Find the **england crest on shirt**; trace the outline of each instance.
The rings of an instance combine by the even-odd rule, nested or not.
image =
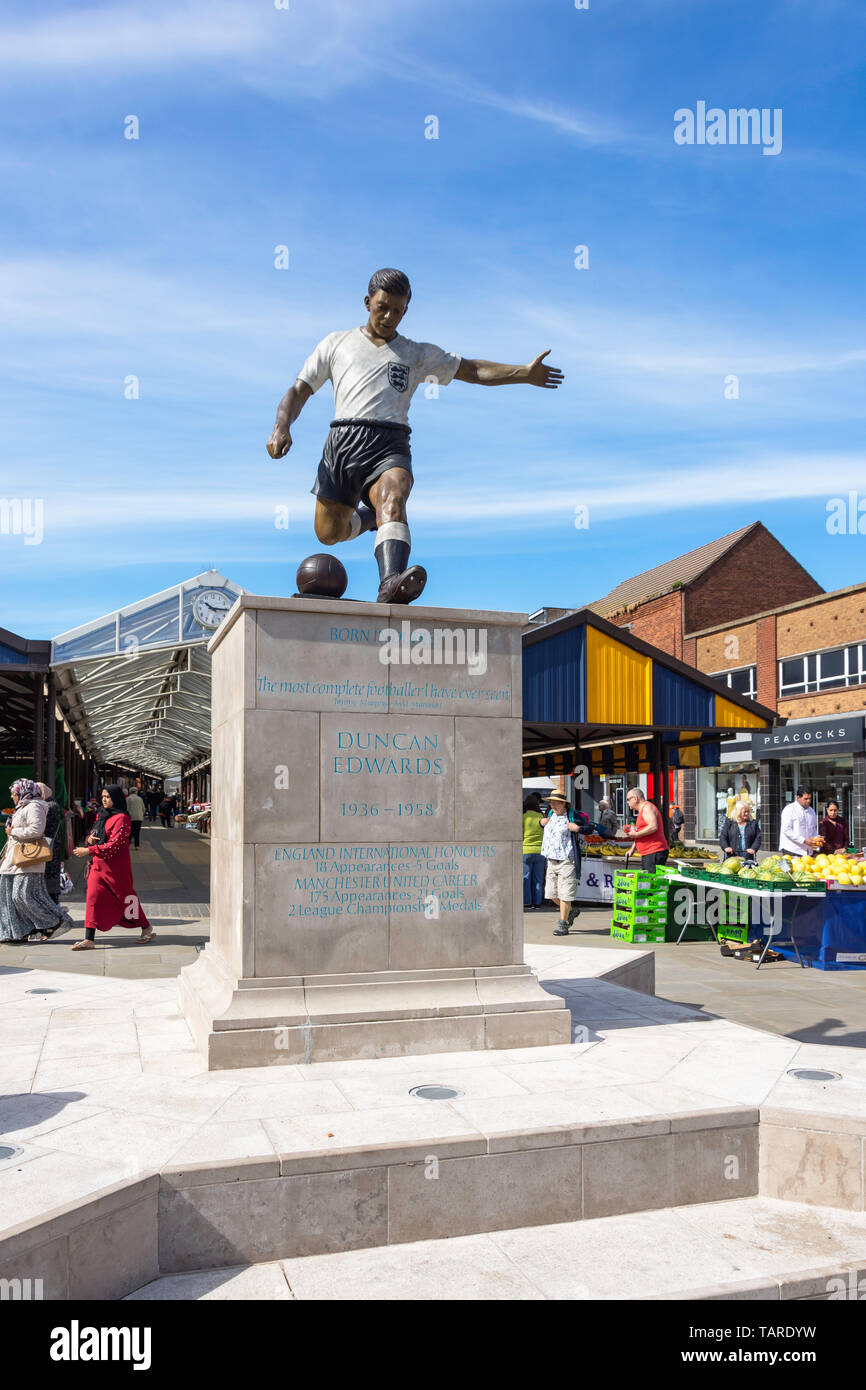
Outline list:
[[[401,393],[407,389],[409,382],[409,370],[408,366],[402,363],[393,361],[388,364],[388,375],[391,386],[397,391]]]

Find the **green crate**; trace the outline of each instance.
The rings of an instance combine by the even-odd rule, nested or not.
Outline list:
[[[629,906],[651,906],[666,905],[668,896],[668,886],[658,891],[642,888],[631,890],[620,887],[615,889],[616,898]]]
[[[826,883],[817,884],[815,883],[801,883],[778,880],[773,880],[772,883],[760,883],[753,881],[754,886],[771,887],[780,891],[793,891],[813,893],[826,893]]]
[[[626,869],[618,869],[614,871],[614,886],[630,889],[635,888],[654,888],[659,886],[659,880],[655,878],[654,874],[634,868],[634,870]]]
[[[638,909],[628,912],[619,909],[615,909],[612,915],[612,921],[621,926],[655,926],[664,928],[667,918],[666,912],[658,913]]]
[[[767,880],[744,880],[740,887],[746,889],[787,892],[795,890],[800,892],[825,893],[825,885],[821,883],[807,883],[799,884],[795,881],[779,879]],[[734,879],[735,884],[739,884],[739,879]]]
[[[613,904],[613,908],[618,914],[627,916],[631,919],[635,914],[640,914],[645,918],[653,920],[665,920],[667,916],[667,902],[657,903],[653,902],[647,903],[637,903],[616,897]]]
[[[739,925],[734,923],[724,926],[718,926],[717,931],[719,940],[734,943],[741,946],[745,946],[753,933],[749,922]]]
[[[623,925],[612,923],[610,933],[612,939],[633,943],[643,943],[652,944],[663,943],[665,939],[664,927],[652,926],[644,926],[635,924]]]

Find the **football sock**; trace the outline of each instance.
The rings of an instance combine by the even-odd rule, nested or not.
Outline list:
[[[381,582],[395,573],[402,573],[407,567],[411,546],[409,526],[400,522],[387,522],[378,528],[375,546],[375,552]]]
[[[354,513],[350,521],[350,530],[349,539],[353,539],[359,534],[376,529],[376,518],[375,509],[362,503]]]

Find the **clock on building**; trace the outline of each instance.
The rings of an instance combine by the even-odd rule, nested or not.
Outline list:
[[[196,596],[193,606],[193,615],[196,621],[205,629],[212,630],[216,629],[233,605],[234,600],[230,595],[218,590],[205,590]]]

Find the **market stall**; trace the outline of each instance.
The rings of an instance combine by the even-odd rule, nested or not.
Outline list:
[[[766,941],[757,967],[763,964],[770,947],[789,959],[827,971],[866,968],[866,888],[859,885],[866,877],[860,870],[863,861],[857,856],[837,856],[836,862],[818,866],[814,861],[787,862],[796,869],[793,875],[778,867],[784,856],[774,856],[751,869],[747,878],[721,864],[702,869],[686,865],[666,866],[657,871],[669,882],[667,922],[680,932],[668,938],[681,941],[688,925],[708,926],[715,937],[744,943],[762,935]]]
[[[592,609],[584,609],[523,633],[523,774],[525,791],[531,779],[555,779],[576,812],[585,811],[590,821],[598,821],[600,801],[605,800],[620,820],[624,817],[628,789],[639,785],[659,810],[665,830],[681,769],[718,765],[721,747],[744,729],[768,729],[775,723],[775,713],[602,619]],[[606,857],[589,844],[582,865],[579,902],[612,901],[618,856]],[[608,841],[613,849],[633,847],[630,840]]]

